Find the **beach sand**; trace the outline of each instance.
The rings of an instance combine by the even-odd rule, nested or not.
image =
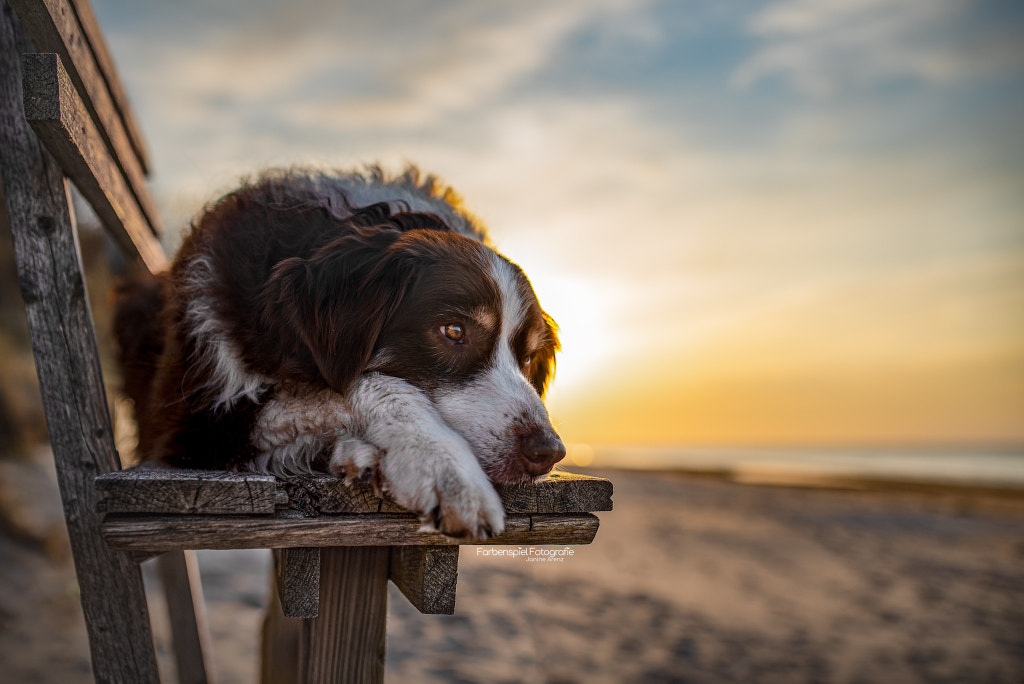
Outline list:
[[[615,485],[615,511],[603,513],[596,541],[558,562],[479,554],[476,547],[462,548],[456,616],[420,616],[392,586],[388,630],[387,682],[1024,682],[1024,500],[967,493],[862,492],[741,485],[719,479],[605,470]],[[51,477],[43,468],[0,460],[0,514],[34,507],[51,509],[3,524],[0,548],[0,680],[14,682],[90,682],[87,648],[65,537],[61,537],[55,489],[47,497],[39,494]],[[200,559],[215,645],[214,668],[221,684],[257,681],[258,631],[268,586],[269,554],[259,551],[201,552]],[[168,656],[165,609],[146,563],[157,644],[167,681],[175,681]]]

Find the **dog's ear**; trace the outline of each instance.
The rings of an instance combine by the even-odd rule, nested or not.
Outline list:
[[[557,334],[558,326],[548,314],[544,312],[543,317],[548,333],[548,341],[541,350],[535,352],[531,360],[528,375],[528,379],[539,395],[543,398],[546,389],[555,374],[555,356],[560,347],[560,343]]]
[[[358,228],[319,249],[310,259],[288,258],[276,266],[263,291],[264,320],[283,320],[306,346],[318,370],[329,386],[343,393],[366,367],[380,333],[400,302],[416,270],[399,258],[390,247],[401,234],[398,230],[382,227]]]

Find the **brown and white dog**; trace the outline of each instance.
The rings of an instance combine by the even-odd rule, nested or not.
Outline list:
[[[554,370],[557,333],[521,269],[488,246],[481,227],[459,207],[454,192],[412,169],[392,179],[374,167],[363,173],[330,174],[292,171],[269,173],[218,200],[195,222],[168,274],[121,286],[115,320],[128,396],[135,402],[142,459],[174,466],[259,471],[284,477],[320,472],[375,482],[403,506],[419,514],[424,526],[453,536],[490,537],[504,530],[503,508],[491,482],[512,483],[541,479],[566,453],[540,398]]]

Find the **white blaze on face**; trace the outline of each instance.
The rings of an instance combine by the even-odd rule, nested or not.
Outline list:
[[[524,319],[528,307],[514,268],[509,262],[488,249],[488,269],[499,290],[501,302],[498,338],[487,368],[472,380],[455,388],[440,387],[433,398],[443,420],[466,439],[489,476],[497,481],[512,481],[529,479],[519,462],[519,440],[522,435],[551,427],[547,411],[539,395],[525,376],[513,351],[511,341]]]

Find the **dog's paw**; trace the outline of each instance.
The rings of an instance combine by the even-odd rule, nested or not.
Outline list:
[[[438,531],[450,537],[483,540],[499,535],[504,531],[504,511],[500,498],[467,447],[460,445],[461,449],[452,449],[453,453],[418,448],[390,449],[381,461],[385,488],[398,504],[418,514],[421,522],[421,531]]]
[[[490,483],[482,487],[475,483],[466,482],[455,488],[445,490],[439,487],[435,489],[436,504],[428,511],[419,510],[421,526],[420,531],[438,531],[452,538],[483,540],[495,537],[504,531],[504,510],[499,497]]]
[[[384,487],[380,466],[381,452],[375,447],[361,440],[351,437],[345,437],[340,439],[334,444],[328,464],[328,472],[348,483],[360,482],[366,485],[372,486],[375,492],[380,495]]]

